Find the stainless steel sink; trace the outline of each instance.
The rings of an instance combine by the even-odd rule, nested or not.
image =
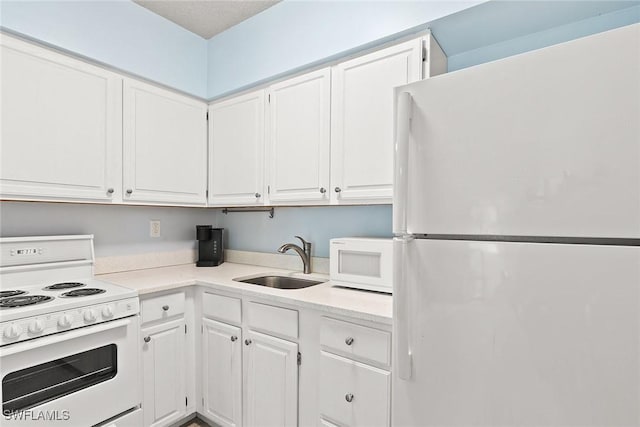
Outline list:
[[[267,275],[269,276],[263,276],[252,278],[239,280],[237,279],[233,279],[236,281],[274,288],[285,289],[300,289],[323,283],[322,281],[311,280],[285,276]]]

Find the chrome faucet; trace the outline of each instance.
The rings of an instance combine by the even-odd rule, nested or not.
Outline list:
[[[300,236],[294,236],[302,241],[302,248],[296,244],[290,243],[283,244],[278,250],[279,253],[284,253],[291,249],[292,249],[298,253],[302,260],[304,269],[303,270],[304,274],[311,274],[311,243],[306,241]]]

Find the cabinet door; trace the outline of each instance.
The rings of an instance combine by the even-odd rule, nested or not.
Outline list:
[[[385,427],[390,425],[390,372],[325,352],[321,352],[320,362],[319,389],[319,403],[321,417],[332,421],[338,424],[353,427]]]
[[[115,74],[83,62],[13,38],[3,34],[0,38],[1,56],[1,90],[2,102],[0,115],[2,148],[0,159],[0,197],[8,199],[87,199],[104,202],[120,196],[119,188],[121,180],[118,167],[121,150],[121,78]]]
[[[298,344],[252,331],[248,331],[245,336],[244,355],[245,359],[244,368],[245,424],[249,426],[297,426],[298,394],[298,373],[297,356]]]
[[[393,88],[421,79],[422,62],[422,40],[418,39],[372,53],[340,64],[334,67],[332,76],[331,191],[332,203],[391,203],[393,178],[394,110]]]
[[[242,401],[242,343],[241,328],[203,318],[203,339],[202,343],[203,379],[202,389],[203,395],[203,407],[206,416],[221,426],[237,427],[242,425],[241,419]]]
[[[136,203],[155,203],[189,205],[206,205],[206,143],[206,115],[207,105],[203,102],[140,82],[127,79],[124,83],[124,112],[123,177],[124,201]]]
[[[143,398],[144,426],[166,426],[180,419],[186,415],[186,380],[185,357],[186,345],[185,320],[179,319],[142,330],[143,343],[142,348],[143,380]]]
[[[209,204],[223,206],[263,204],[264,200],[263,176],[264,164],[264,90],[254,92],[218,103],[210,105],[209,132],[210,145],[209,156]]]
[[[269,88],[268,119],[267,171],[270,202],[275,204],[283,202],[296,202],[318,204],[328,203],[330,123],[330,68],[324,69],[303,75],[274,85]]]

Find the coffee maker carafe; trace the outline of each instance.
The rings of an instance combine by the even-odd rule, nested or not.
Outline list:
[[[224,233],[224,228],[214,228],[210,225],[196,225],[196,236],[199,244],[197,267],[207,267],[218,266],[224,262],[224,241],[223,237]]]

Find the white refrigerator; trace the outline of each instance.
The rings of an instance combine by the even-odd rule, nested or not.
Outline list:
[[[640,23],[396,88],[395,187],[393,212],[394,242],[394,342],[392,382],[392,426],[640,426]]]

